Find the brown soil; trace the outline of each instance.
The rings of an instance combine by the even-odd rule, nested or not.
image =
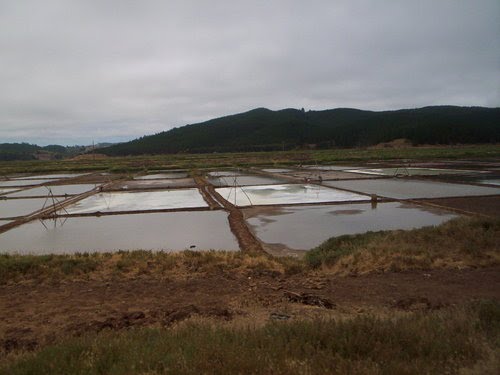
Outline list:
[[[76,156],[69,160],[100,160],[109,158],[107,155],[103,154],[96,153],[94,154],[85,154]]]
[[[260,324],[271,319],[279,320],[333,316],[341,317],[366,312],[390,315],[407,311],[437,309],[451,305],[457,305],[484,298],[500,300],[500,268],[496,268],[376,274],[354,277],[335,277],[319,273],[303,273],[287,276],[271,270],[215,271],[208,274],[195,271],[184,277],[159,279],[148,276],[132,279],[123,279],[103,281],[69,281],[49,285],[36,282],[0,286],[0,354],[18,350],[31,350],[65,338],[89,332],[98,332],[104,329],[119,330],[134,326],[168,326],[186,319],[210,318],[235,324]]]
[[[475,197],[448,198],[445,198],[422,200],[424,202],[428,202],[434,205],[438,205],[442,207],[483,215],[494,217],[500,217],[500,195],[495,196]]]

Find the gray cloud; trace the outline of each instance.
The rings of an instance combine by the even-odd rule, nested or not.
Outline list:
[[[379,110],[442,104],[500,106],[500,44],[500,4],[497,0],[381,1],[356,0],[334,1],[188,1],[74,0],[0,1],[0,142],[26,141],[37,143],[87,144],[93,141],[121,141],[191,123],[262,106],[277,109],[288,107],[319,109],[346,107]]]

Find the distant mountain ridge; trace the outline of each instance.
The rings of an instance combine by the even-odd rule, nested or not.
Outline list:
[[[107,147],[113,145],[113,143],[100,143],[94,146],[65,146],[57,145],[39,146],[35,144],[23,143],[0,143],[0,161],[27,160],[49,160],[66,158],[78,155],[90,150],[97,149],[101,147]]]
[[[370,111],[347,108],[341,108],[318,111],[307,111],[295,109],[286,109],[275,111],[264,108],[257,108],[250,111],[209,120],[201,123],[189,125],[100,149],[100,153],[111,155],[129,155],[189,152],[194,153],[217,152],[258,151],[290,149],[300,147],[314,147],[319,148],[369,146],[402,138],[409,139],[414,145],[425,144],[438,144],[497,143],[500,137],[500,108],[445,106],[431,106],[415,109],[405,109],[390,111]]]

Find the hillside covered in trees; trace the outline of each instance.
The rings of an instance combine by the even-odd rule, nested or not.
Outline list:
[[[58,145],[39,146],[34,144],[22,143],[0,143],[0,161],[25,160],[35,160],[39,159],[43,160],[60,159],[76,155],[85,151],[85,147],[81,146],[71,146],[67,147]]]
[[[500,137],[500,108],[440,106],[377,112],[343,108],[319,111],[308,111],[293,109],[287,109],[276,111],[260,108],[243,113],[214,119],[201,123],[181,127],[106,148],[99,151],[108,155],[126,155],[172,153],[184,152],[188,153],[277,150],[304,147],[330,148],[335,147],[364,147],[401,138],[409,139],[414,145],[436,144],[497,143]]]

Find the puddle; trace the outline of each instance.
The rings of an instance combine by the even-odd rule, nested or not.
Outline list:
[[[262,205],[289,204],[311,203],[332,202],[352,201],[369,200],[370,198],[366,196],[316,185],[304,184],[286,184],[282,185],[254,186],[248,186],[240,188],[219,188],[215,190],[230,202],[239,206]]]
[[[23,179],[19,179],[17,180],[0,180],[0,188],[5,187],[21,186],[38,185],[43,183],[53,181],[47,179],[43,180]]]
[[[251,175],[240,175],[236,176],[208,177],[209,182],[215,186],[240,186],[263,185],[272,185],[282,183],[286,181],[284,180],[270,177]]]
[[[362,192],[366,194],[376,194],[383,197],[398,199],[435,198],[465,196],[494,195],[500,194],[500,189],[491,187],[485,187],[462,184],[456,184],[440,182],[399,179],[377,179],[373,180],[342,181],[328,182],[323,183],[328,186],[337,187]]]
[[[139,192],[106,192],[93,195],[78,202],[73,205],[66,207],[67,214],[75,214],[101,212],[138,211],[147,210],[173,209],[184,208],[208,207],[207,203],[205,202],[197,189],[177,189],[179,190],[163,191]]]
[[[197,212],[156,213],[144,214],[119,215],[96,217],[81,217],[44,221],[46,228],[38,220],[12,229],[0,235],[0,252],[11,252],[41,254],[128,250],[144,249],[149,250],[207,250],[211,249],[230,250],[239,250],[237,242],[229,229],[227,214],[222,211],[205,211]]]
[[[54,196],[75,195],[80,194],[94,189],[97,186],[93,184],[77,184],[73,185],[59,185],[38,187],[25,190],[15,193],[9,194],[8,197],[22,197],[43,196],[47,196],[49,193],[49,187]]]
[[[15,178],[19,180],[32,179],[52,179],[71,178],[78,177],[86,175],[88,173],[78,174],[71,174],[67,173],[69,174],[55,174],[37,175],[31,176],[17,177]]]
[[[188,177],[188,173],[186,172],[166,172],[164,173],[150,174],[148,175],[135,177],[134,179],[137,180],[145,180],[164,179],[169,179],[184,178]]]
[[[162,188],[164,189],[182,187],[195,187],[196,185],[195,181],[191,178],[180,178],[176,179],[161,179],[139,180],[127,181],[123,182],[112,188],[112,190],[120,189],[124,190],[133,189],[141,189]]]
[[[283,168],[265,168],[267,169],[262,169],[262,171],[270,173],[284,173],[291,172],[294,170]]]
[[[24,216],[38,210],[42,208],[47,199],[43,198],[35,198],[33,199],[14,199],[0,200],[0,218],[16,217],[20,216]]]
[[[483,173],[480,171],[463,170],[451,169],[429,168],[403,167],[399,167],[395,168],[385,168],[363,169],[355,169],[345,170],[348,172],[358,173],[371,175],[390,176],[402,175],[411,176],[434,176],[452,174],[460,174]]]
[[[259,239],[272,246],[278,244],[284,245],[293,250],[306,250],[317,246],[329,238],[346,234],[356,234],[371,231],[402,229],[409,229],[440,224],[457,216],[444,211],[424,208],[399,202],[392,202],[388,203],[380,203],[374,208],[369,204],[362,203],[354,204],[323,206],[305,206],[285,207],[266,209],[252,208],[244,209],[244,213],[250,226]]]

